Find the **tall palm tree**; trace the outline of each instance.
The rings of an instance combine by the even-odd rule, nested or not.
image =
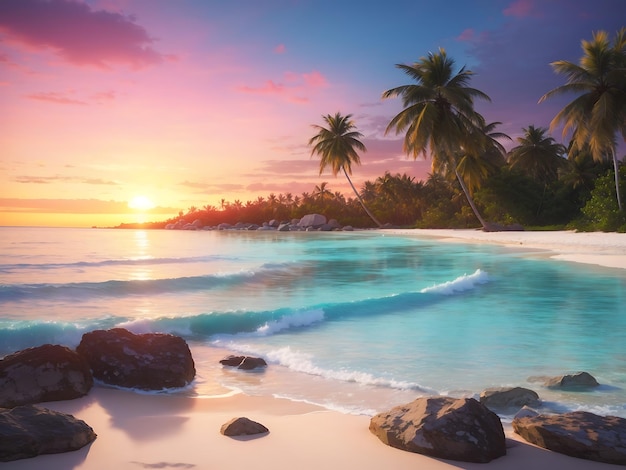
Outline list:
[[[498,141],[503,139],[512,140],[507,134],[495,131],[495,127],[502,123],[498,122],[494,122],[489,124],[485,124],[482,128],[476,128],[470,132],[469,137],[470,142],[480,144],[466,147],[459,154],[456,168],[464,181],[470,194],[473,195],[474,191],[481,187],[483,182],[491,175],[497,172],[506,162],[505,157],[506,151],[503,145]]]
[[[566,76],[566,83],[550,91],[540,98],[539,103],[553,96],[568,93],[578,93],[577,97],[560,111],[551,122],[551,130],[560,123],[564,123],[563,136],[572,129],[573,141],[578,149],[588,144],[594,160],[612,159],[615,172],[615,183],[618,206],[621,212],[622,206],[619,188],[619,174],[616,137],[619,132],[626,143],[626,27],[616,33],[612,45],[607,32],[601,31],[594,33],[591,41],[582,40],[583,55],[577,64],[562,60],[550,63],[556,73]]]
[[[356,150],[366,151],[366,147],[359,139],[364,136],[357,131],[350,114],[342,116],[338,111],[334,116],[330,115],[322,116],[328,127],[312,125],[319,132],[309,140],[308,144],[313,146],[311,155],[317,154],[321,157],[320,162],[320,176],[329,165],[335,177],[339,171],[343,172],[361,205],[370,218],[381,228],[382,225],[366,206],[353,184],[349,176],[352,172],[351,167],[352,163],[360,164],[360,158]]]
[[[519,169],[533,178],[538,181],[546,184],[557,179],[559,170],[565,166],[566,160],[562,157],[566,152],[566,148],[562,145],[555,142],[554,138],[546,136],[547,129],[530,125],[526,128],[523,128],[524,134],[516,139],[519,145],[511,149],[508,155],[508,161],[511,167]]]
[[[455,74],[454,69],[454,60],[448,57],[444,49],[440,48],[438,53],[430,53],[412,65],[400,64],[395,65],[418,83],[396,87],[384,92],[382,98],[402,97],[404,109],[390,121],[385,133],[394,130],[398,134],[406,131],[403,149],[415,159],[421,154],[426,158],[428,150],[433,160],[432,167],[434,173],[453,171],[459,182],[471,207],[484,229],[489,227],[478,211],[458,168],[457,157],[471,149],[471,153],[478,154],[477,146],[485,145],[486,139],[476,139],[477,135],[476,129],[485,128],[484,118],[474,109],[474,98],[490,101],[489,97],[482,92],[467,85],[473,73],[463,67]]]

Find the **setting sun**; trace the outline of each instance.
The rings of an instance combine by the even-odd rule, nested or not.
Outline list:
[[[131,199],[128,203],[128,207],[132,209],[143,211],[149,210],[155,207],[154,203],[147,197],[142,195],[138,195]]]

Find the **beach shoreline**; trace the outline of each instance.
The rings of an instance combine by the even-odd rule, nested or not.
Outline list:
[[[89,424],[99,436],[92,444],[75,452],[43,456],[2,464],[8,470],[43,468],[54,470],[78,469],[91,470],[106,468],[126,470],[147,468],[204,469],[241,469],[247,467],[281,469],[357,468],[432,469],[545,469],[560,468],[598,470],[619,467],[570,457],[545,450],[525,442],[511,430],[510,425],[504,424],[508,442],[507,455],[484,465],[430,458],[386,446],[368,430],[370,416],[345,414],[313,405],[270,396],[252,396],[241,393],[227,393],[210,397],[190,397],[174,394],[142,394],[97,385],[86,397],[69,401],[45,403],[40,406],[71,414]],[[626,269],[626,234],[558,232],[501,232],[489,233],[473,230],[391,230],[380,231],[385,236],[431,237],[444,242],[497,244],[517,251],[523,256],[541,256],[576,263],[594,264],[606,268]],[[270,433],[259,437],[231,438],[220,434],[220,426],[233,418],[244,416],[268,426]]]

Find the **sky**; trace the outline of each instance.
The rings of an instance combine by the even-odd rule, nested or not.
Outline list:
[[[352,179],[357,188],[389,171],[426,179],[431,168],[430,159],[414,160],[402,152],[403,135],[384,132],[391,118],[402,109],[400,99],[381,99],[383,91],[413,82],[395,65],[410,64],[443,47],[459,69],[463,66],[475,72],[470,85],[486,93],[492,101],[475,103],[487,122],[501,122],[497,129],[513,137],[508,149],[529,125],[547,128],[558,111],[574,97],[560,97],[537,104],[541,95],[565,82],[549,65],[556,60],[578,61],[582,54],[581,40],[591,38],[594,31],[604,30],[613,35],[626,21],[626,0],[394,0],[365,2],[361,0],[0,0],[0,225],[103,226],[167,219],[193,207],[220,206],[222,200],[244,202],[273,194],[301,194],[326,181],[330,190],[352,195],[343,175],[319,174],[319,158],[312,155],[308,142],[325,114],[350,113],[368,151],[360,154],[361,165],[352,167]],[[551,134],[559,143],[565,141],[557,127]]]

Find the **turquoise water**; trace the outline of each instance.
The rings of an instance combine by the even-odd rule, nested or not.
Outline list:
[[[372,231],[340,233],[138,231],[130,230],[15,228],[0,228],[0,355],[48,342],[76,346],[86,330],[123,326],[135,332],[160,331],[182,335],[190,344],[198,370],[198,380],[182,393],[205,397],[223,390],[240,390],[252,394],[268,394],[317,403],[346,412],[370,414],[424,395],[476,396],[487,387],[517,385],[535,389],[544,401],[544,408],[553,411],[582,409],[626,417],[626,271],[560,262],[488,245],[466,245]],[[594,375],[603,386],[591,392],[553,392],[531,377],[557,375],[584,370]],[[222,369],[216,360],[231,352],[261,355],[271,364],[265,372],[248,374]]]

